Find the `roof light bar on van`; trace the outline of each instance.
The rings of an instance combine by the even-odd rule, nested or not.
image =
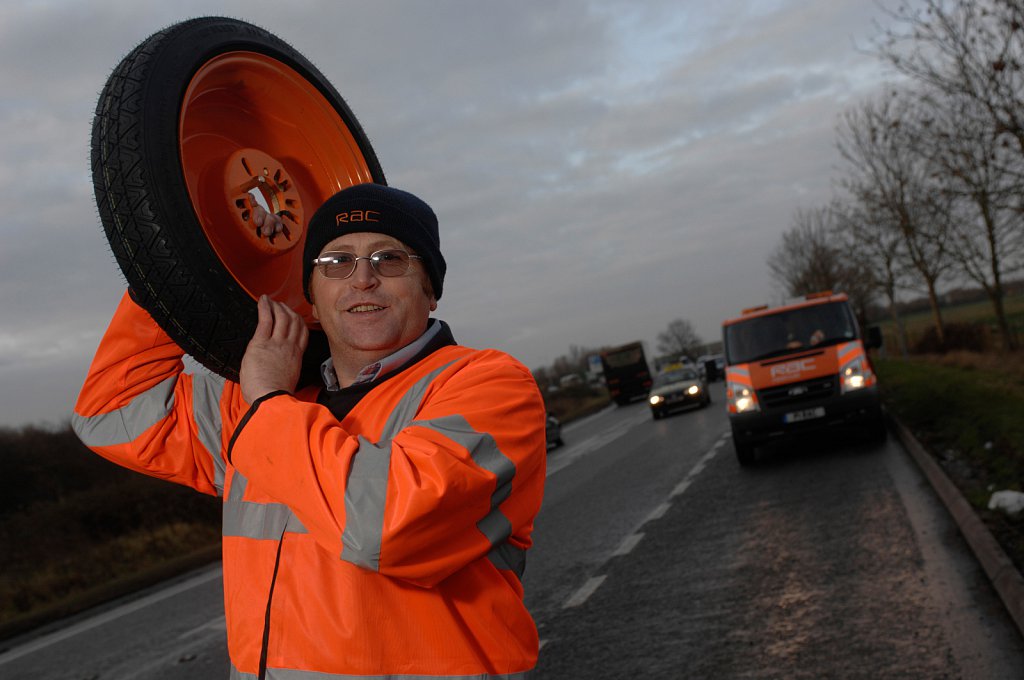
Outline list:
[[[752,313],[763,310],[768,309],[768,305],[754,306],[756,307],[747,308],[742,310],[742,314],[744,315]]]

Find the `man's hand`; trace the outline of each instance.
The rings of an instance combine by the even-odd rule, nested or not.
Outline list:
[[[246,349],[240,368],[240,382],[243,398],[250,404],[268,393],[280,390],[291,392],[295,391],[301,368],[301,361],[308,342],[308,331],[302,318],[287,306],[262,295],[258,302],[258,321],[256,330]]]
[[[252,221],[256,226],[261,236],[266,237],[272,240],[277,234],[286,232],[286,227],[281,216],[277,214],[269,212],[260,205],[257,204],[252,207]]]

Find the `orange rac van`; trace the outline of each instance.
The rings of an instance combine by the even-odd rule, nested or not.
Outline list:
[[[866,349],[882,346],[878,327],[871,327],[863,339],[847,296],[826,291],[777,307],[762,306],[744,310],[741,316],[723,322],[727,407],[737,459],[746,466],[755,462],[755,446],[775,440],[810,432],[847,426],[853,427],[876,438],[884,438],[885,434],[876,377]]]

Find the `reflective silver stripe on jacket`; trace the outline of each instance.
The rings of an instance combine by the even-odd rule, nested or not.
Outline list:
[[[78,436],[88,447],[100,447],[113,446],[132,442],[141,434],[165,418],[172,411],[174,403],[174,392],[177,376],[172,376],[136,396],[126,405],[116,410],[91,416],[81,416],[76,413],[72,414],[71,425]]]
[[[214,484],[222,495],[224,487],[226,464],[222,454],[222,422],[220,408],[220,403],[226,381],[223,377],[212,374],[197,374],[193,375],[193,419],[196,426],[198,437],[213,461],[214,473]]]
[[[269,680],[527,680],[532,676],[530,671],[508,674],[440,675],[422,675],[400,674],[366,675],[338,674],[310,671],[268,668],[265,677]],[[230,680],[257,680],[258,675],[239,672],[232,664],[230,672]]]
[[[284,533],[308,533],[307,529],[286,505],[277,503],[259,503],[242,500],[248,483],[247,479],[236,469],[232,478],[231,487],[223,507],[222,535],[227,536],[249,538],[259,540],[279,540]]]
[[[414,384],[401,399],[389,415],[382,432],[380,443],[374,444],[361,437],[359,450],[353,458],[345,491],[346,525],[342,535],[342,547],[341,559],[374,571],[378,572],[383,530],[384,505],[386,500],[391,451],[391,440],[412,421],[428,388],[440,374],[456,361],[452,361],[429,373]]]
[[[526,562],[526,550],[514,546],[506,542],[497,546],[488,554],[488,558],[494,566],[500,570],[508,570],[514,572],[518,578],[522,579],[525,570]]]
[[[425,393],[436,377],[455,362],[451,362],[431,372],[410,388],[389,416],[377,445],[360,437],[360,449],[353,459],[345,494],[346,524],[342,539],[342,559],[371,570],[378,571],[391,455],[392,439],[407,426],[415,426],[435,431],[467,449],[476,465],[496,475],[496,485],[491,497],[490,512],[476,524],[493,548],[504,543],[512,533],[511,523],[497,507],[510,496],[516,471],[515,463],[499,449],[491,434],[475,431],[463,416],[457,414],[426,421],[413,421]],[[493,561],[497,566],[501,561]]]
[[[525,551],[519,551],[519,557],[514,557],[512,551],[518,550],[506,543],[512,532],[512,524],[498,508],[512,493],[512,483],[517,469],[514,461],[501,452],[491,435],[475,431],[462,415],[453,415],[430,421],[416,421],[411,424],[436,431],[466,448],[477,465],[496,475],[496,486],[491,498],[490,513],[478,522],[477,527],[495,549],[504,546],[505,551],[496,556],[489,556],[494,564],[500,568],[513,569],[521,578],[525,565]]]
[[[171,376],[136,396],[126,405],[116,410],[91,416],[82,416],[72,413],[72,427],[83,443],[91,447],[103,447],[127,444],[164,419],[173,411],[175,399],[174,392],[178,377]],[[220,401],[226,381],[222,378],[214,375],[194,375],[193,380],[193,417],[199,441],[212,461],[214,474],[213,483],[219,493],[223,493],[226,465],[221,453],[221,430]]]

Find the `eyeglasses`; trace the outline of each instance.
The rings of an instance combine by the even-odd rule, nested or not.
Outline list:
[[[368,260],[376,273],[384,277],[397,277],[402,275],[409,269],[411,259],[421,260],[422,258],[399,249],[378,250],[368,256],[358,256],[353,253],[342,251],[327,252],[316,258],[312,262],[325,278],[342,279],[350,277],[356,269],[359,260]]]

